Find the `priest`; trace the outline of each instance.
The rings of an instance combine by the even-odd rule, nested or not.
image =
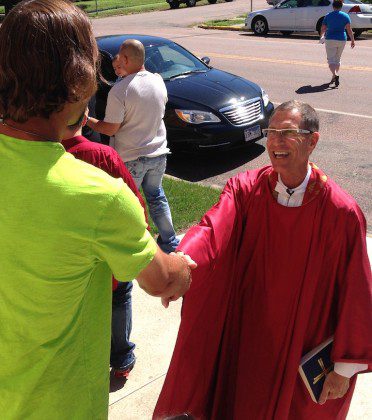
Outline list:
[[[241,174],[229,180],[218,202],[203,218],[201,222],[187,233],[179,249],[193,258],[198,264],[191,288],[184,300],[180,329],[170,367],[154,413],[154,420],[183,415],[200,420],[294,419],[344,419],[348,411],[358,372],[366,371],[372,362],[371,274],[366,247],[366,224],[364,216],[355,201],[313,163],[309,163],[309,158],[319,139],[319,119],[312,106],[296,101],[288,101],[276,109],[265,132],[271,165]],[[331,337],[334,337],[331,357],[335,367],[326,377],[318,403],[314,403],[298,371],[301,357]]]

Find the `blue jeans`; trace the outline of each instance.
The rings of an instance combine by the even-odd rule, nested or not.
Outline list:
[[[149,209],[150,215],[159,232],[159,236],[157,241],[160,248],[167,253],[174,251],[179,243],[173,226],[171,214],[168,202],[162,187],[162,181],[166,167],[166,154],[155,157],[139,157],[138,159],[131,161],[125,163],[135,182],[138,188],[142,187]]]
[[[132,327],[132,309],[131,300],[132,282],[119,282],[117,288],[113,291],[112,306],[112,323],[111,346],[111,350],[110,363],[113,368],[120,369],[126,369],[131,363],[135,361],[135,357],[133,352],[135,345],[129,339]]]

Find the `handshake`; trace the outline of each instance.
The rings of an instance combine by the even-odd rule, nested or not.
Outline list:
[[[189,289],[191,282],[191,270],[195,269],[197,265],[190,257],[182,252],[173,252],[166,255],[159,248],[153,259],[145,269],[141,271],[137,278],[138,283],[145,292],[153,296],[160,297],[163,305],[166,309],[170,302],[176,300],[185,294]]]

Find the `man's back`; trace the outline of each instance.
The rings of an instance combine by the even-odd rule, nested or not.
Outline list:
[[[105,122],[116,123],[122,123],[122,126],[111,140],[110,145],[116,149],[124,162],[136,159],[141,156],[155,157],[168,152],[166,141],[166,130],[163,120],[167,98],[167,93],[165,85],[160,75],[144,71],[140,72],[129,75],[115,85],[111,90],[108,97],[105,120]]]
[[[137,200],[122,182],[111,178],[102,171],[75,159],[65,152],[61,143],[26,141],[0,135],[0,182],[3,200],[0,210],[0,264],[2,268],[0,278],[0,292],[2,303],[0,309],[0,351],[3,356],[0,371],[0,407],[4,418],[65,418],[67,406],[72,418],[105,418],[107,413],[108,364],[110,332],[111,269],[120,280],[131,280],[145,267],[156,250],[155,245],[147,232],[143,213]]]

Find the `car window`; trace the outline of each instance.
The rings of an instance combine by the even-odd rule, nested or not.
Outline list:
[[[112,64],[112,57],[108,52],[104,51],[100,51],[101,71],[101,75],[105,81],[112,83],[114,83],[117,79],[117,77],[114,71]]]
[[[280,9],[289,8],[297,8],[298,6],[298,1],[304,1],[302,0],[288,0],[283,2],[276,8]]]
[[[193,71],[205,71],[210,69],[189,52],[178,45],[174,43],[169,44],[159,45],[151,45],[146,47],[145,67],[149,72],[158,73],[165,79],[169,78],[182,73]]]

